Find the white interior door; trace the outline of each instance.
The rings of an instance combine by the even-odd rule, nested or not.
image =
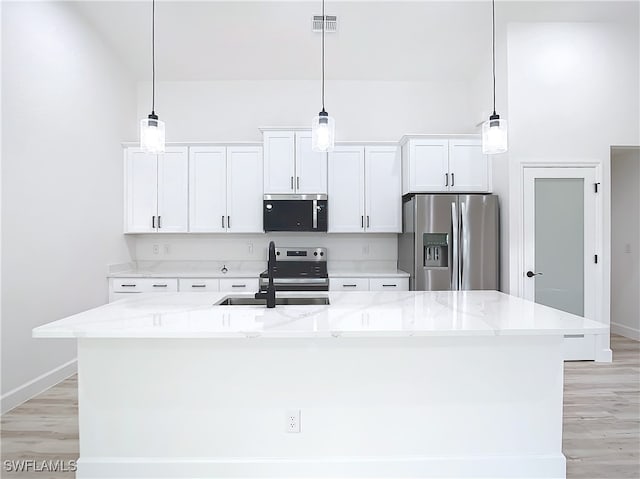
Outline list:
[[[596,305],[597,295],[598,254],[596,240],[596,193],[594,187],[596,181],[595,168],[524,168],[523,195],[524,215],[523,219],[524,249],[523,268],[524,298],[583,317],[599,320]],[[585,350],[574,349],[565,356],[569,359],[594,359],[593,344],[587,344]]]

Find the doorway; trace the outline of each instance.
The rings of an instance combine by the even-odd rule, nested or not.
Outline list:
[[[599,262],[602,258],[597,245],[597,200],[598,190],[596,167],[524,167],[523,172],[523,295],[526,299],[590,319],[599,320],[598,296]],[[594,335],[566,335],[565,340],[565,359],[576,360],[594,360],[596,355],[596,340]]]

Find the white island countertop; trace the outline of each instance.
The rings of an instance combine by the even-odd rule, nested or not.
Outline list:
[[[292,306],[278,306],[270,310],[263,306],[218,306],[214,304],[228,296],[252,298],[253,294],[202,293],[159,293],[137,294],[132,298],[118,301],[35,328],[32,335],[37,338],[300,338],[347,337],[466,336],[590,334],[607,333],[608,327],[603,324],[495,291],[443,292],[410,291],[406,292],[340,292],[318,293],[282,293],[277,296],[325,296],[329,298],[330,305]]]

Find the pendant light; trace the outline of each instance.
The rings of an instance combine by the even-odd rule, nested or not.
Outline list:
[[[505,119],[501,119],[496,112],[496,76],[495,72],[496,68],[495,63],[495,0],[492,0],[492,50],[493,82],[493,113],[488,120],[483,123],[482,128],[482,150],[484,154],[497,154],[506,152],[508,148],[507,123]]]
[[[152,110],[148,117],[140,120],[140,144],[142,149],[150,153],[161,153],[165,151],[165,123],[159,119],[155,111],[155,0],[152,0]]]
[[[325,1],[322,0],[322,48],[321,46],[322,56],[322,110],[312,121],[312,147],[313,151],[324,152],[333,151],[335,142],[335,123],[333,118],[329,116],[324,107],[325,89],[325,27],[326,23],[325,10]]]

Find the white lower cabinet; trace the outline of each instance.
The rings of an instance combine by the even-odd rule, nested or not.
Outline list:
[[[109,282],[109,302],[129,297],[128,295],[136,293],[148,293],[178,292],[178,280],[175,278],[140,278],[125,277],[121,278],[111,278]]]
[[[408,278],[404,277],[393,277],[389,278],[369,278],[369,291],[408,291],[409,289]]]
[[[180,278],[178,281],[179,286],[178,290],[181,292],[215,292],[219,291],[219,280],[210,278]]]
[[[409,291],[408,277],[373,277],[369,278],[363,277],[352,278],[344,277],[330,277],[329,287],[330,291]]]
[[[258,278],[223,278],[219,280],[219,291],[224,292],[258,292],[259,288],[259,282]]]
[[[330,278],[329,285],[330,291],[369,291],[369,278]]]

